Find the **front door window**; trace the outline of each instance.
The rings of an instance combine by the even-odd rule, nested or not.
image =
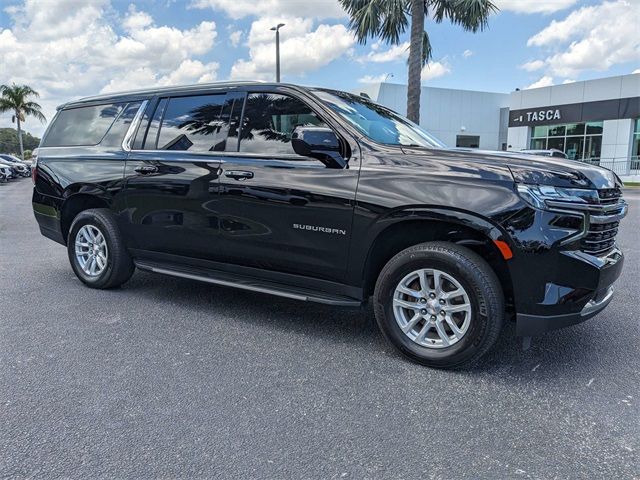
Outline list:
[[[306,105],[298,99],[285,95],[269,93],[253,93],[248,96],[246,101],[239,145],[239,152],[266,154],[264,155],[295,155],[291,142],[291,137],[295,127],[308,125],[317,126],[325,126],[324,122]]]

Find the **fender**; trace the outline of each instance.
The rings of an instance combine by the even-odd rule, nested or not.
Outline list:
[[[461,209],[452,207],[421,205],[414,205],[387,211],[372,224],[368,224],[366,232],[361,231],[362,225],[356,227],[360,222],[354,219],[354,237],[367,241],[363,242],[355,241],[351,252],[348,270],[348,283],[362,284],[370,262],[372,251],[378,239],[390,228],[403,223],[426,222],[438,222],[444,225],[458,225],[466,229],[470,229],[493,242],[498,241],[504,242],[512,248],[511,240],[507,234],[497,222],[478,214]]]

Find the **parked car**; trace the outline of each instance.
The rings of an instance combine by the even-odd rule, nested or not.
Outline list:
[[[12,169],[8,166],[1,164],[0,165],[0,181],[3,182],[7,182],[12,176]]]
[[[563,151],[556,149],[526,149],[521,151],[521,153],[543,156],[561,158],[569,158]]]
[[[30,166],[16,157],[8,154],[0,154],[0,160],[10,164],[16,171],[19,176],[27,177],[31,175],[31,170]]]
[[[33,210],[42,234],[67,247],[72,270],[88,287],[106,289],[126,283],[136,269],[294,299],[346,307],[359,307],[371,298],[379,327],[390,342],[411,359],[433,367],[457,367],[477,359],[496,342],[506,318],[516,321],[516,334],[525,338],[584,321],[604,309],[612,299],[614,283],[622,271],[623,255],[614,238],[628,207],[621,195],[621,181],[611,171],[554,157],[537,157],[509,152],[450,149],[415,124],[368,99],[339,91],[290,85],[247,82],[176,87],[90,97],[61,106],[41,142],[34,174]]]
[[[16,166],[11,162],[9,162],[0,158],[0,165],[6,167],[10,172],[9,178],[12,179],[18,178],[20,175],[20,173],[17,166]]]

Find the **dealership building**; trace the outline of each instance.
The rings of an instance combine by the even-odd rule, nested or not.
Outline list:
[[[627,180],[640,180],[640,74],[631,74],[553,86],[513,91],[509,94],[428,87],[422,87],[420,125],[451,146],[497,150],[556,149],[565,152],[568,158],[600,165],[612,169]],[[362,91],[378,102],[402,113],[406,112],[406,85],[382,83],[370,85]]]

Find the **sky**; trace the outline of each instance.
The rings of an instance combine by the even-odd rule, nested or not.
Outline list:
[[[56,106],[75,98],[101,93],[162,85],[176,85],[236,79],[273,81],[275,76],[275,38],[271,26],[284,22],[281,32],[281,61],[282,81],[351,91],[384,79],[396,83],[406,83],[408,32],[397,46],[387,45],[373,38],[363,45],[357,43],[348,27],[348,18],[336,0],[81,0],[0,0],[0,84],[27,84],[39,92],[44,113],[50,120]],[[433,48],[433,61],[421,72],[424,86],[506,92],[640,71],[640,0],[493,0],[500,10],[491,16],[488,30],[473,34],[447,23],[425,22]],[[24,129],[39,136],[46,126],[29,117]],[[0,115],[0,127],[11,126],[11,115]]]

